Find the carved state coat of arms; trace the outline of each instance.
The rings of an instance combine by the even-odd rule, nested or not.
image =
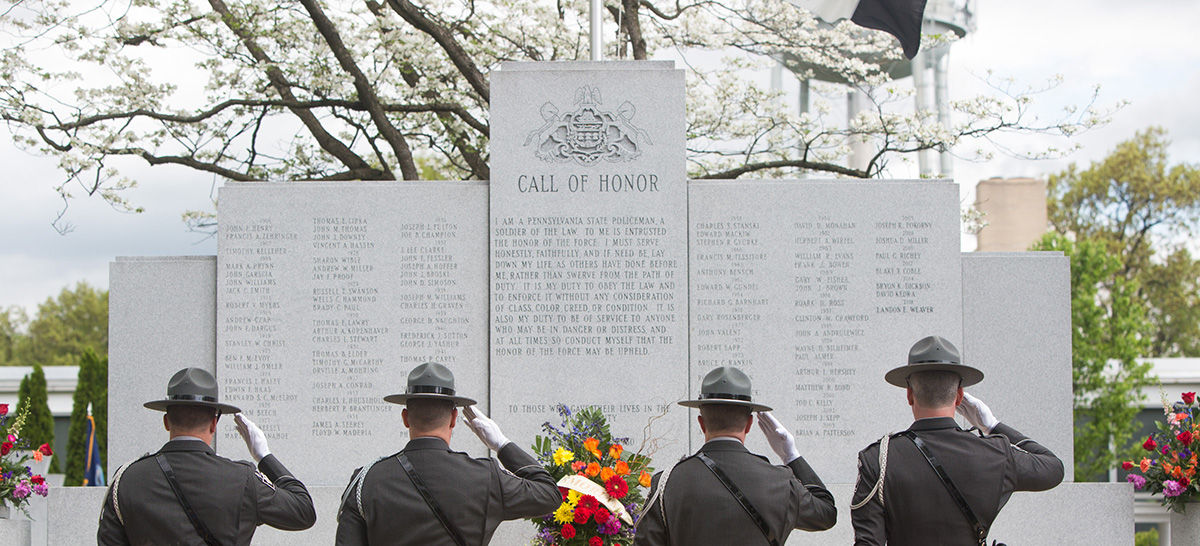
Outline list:
[[[602,109],[599,87],[582,86],[576,91],[574,102],[576,107],[573,111],[563,112],[551,102],[547,102],[538,110],[545,124],[528,134],[524,146],[536,145],[535,156],[544,161],[553,163],[574,162],[588,167],[601,161],[618,162],[630,161],[640,156],[642,147],[651,144],[648,134],[631,123],[637,111],[632,103],[625,101],[614,111]]]

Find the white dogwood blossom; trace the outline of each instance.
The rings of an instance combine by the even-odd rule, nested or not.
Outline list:
[[[121,174],[130,161],[182,166],[231,180],[369,180],[435,178],[488,179],[488,74],[507,61],[579,60],[588,58],[588,2],[577,0],[367,0],[363,1],[273,0],[0,0],[0,29],[5,51],[0,67],[0,113],[20,147],[56,157],[64,176],[56,186],[66,200],[82,191],[128,210],[138,210],[122,196],[135,182]],[[1038,132],[1068,136],[1104,122],[1112,111],[1095,108],[1095,94],[1057,119],[1043,121],[1031,115],[1033,98],[1055,85],[1021,89],[1013,82],[996,81],[993,93],[951,101],[953,123],[944,126],[933,112],[913,109],[912,87],[893,78],[907,65],[894,38],[844,21],[830,26],[784,0],[605,0],[607,59],[674,58],[687,70],[689,176],[715,178],[794,176],[804,172],[865,178],[882,175],[890,162],[922,150],[952,150],[981,157],[991,152],[990,137],[1007,132]],[[776,61],[814,85],[809,110],[802,115],[754,77]],[[848,88],[862,92],[868,107],[851,120],[833,114]],[[865,143],[873,153],[864,167],[846,164],[850,143]],[[953,36],[925,36],[923,48],[944,46]],[[208,216],[196,212],[187,220],[203,224]],[[1033,155],[1052,156],[1065,150],[1042,150]]]

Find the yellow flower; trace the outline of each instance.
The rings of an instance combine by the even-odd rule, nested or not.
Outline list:
[[[617,475],[622,476],[629,475],[630,471],[628,464],[624,461],[618,461],[615,466],[615,471]]]
[[[601,468],[600,475],[602,482],[607,482],[611,478],[617,474],[611,467],[606,467]]]
[[[609,449],[609,454],[611,458],[616,459],[620,459],[622,455],[623,451],[623,446],[620,444],[612,444]]]
[[[553,454],[552,458],[555,464],[561,466],[566,464],[574,459],[574,454],[570,451],[566,450],[565,448],[559,447]]]
[[[563,524],[572,522],[574,518],[574,511],[570,504],[564,502],[554,513],[554,518],[557,523]]]
[[[579,500],[583,495],[577,491],[572,489],[568,491],[568,496],[567,503],[573,507],[577,505]]]

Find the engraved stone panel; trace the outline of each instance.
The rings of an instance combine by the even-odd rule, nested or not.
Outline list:
[[[491,76],[491,297],[492,410],[509,435],[527,445],[543,423],[554,418],[554,403],[597,404],[611,415],[616,435],[632,437],[636,449],[649,418],[671,408],[687,392],[686,266],[687,216],[684,139],[683,73],[668,63],[544,63],[535,65],[506,64]],[[674,411],[668,418],[656,421],[652,436],[665,436],[674,453],[686,451],[685,412]]]
[[[888,431],[904,428],[912,421],[902,390],[883,382],[884,372],[904,362],[911,343],[933,333],[956,341],[961,339],[961,287],[957,185],[942,181],[893,182],[807,181],[693,181],[690,185],[690,289],[692,389],[697,392],[703,375],[716,366],[731,365],[744,369],[754,382],[756,400],[774,407],[776,416],[793,432],[802,453],[826,483],[853,482],[855,453]],[[761,435],[753,430],[747,441],[753,452],[772,454]],[[693,430],[693,448],[704,440],[698,429]]]
[[[169,439],[162,422],[162,413],[143,408],[143,402],[165,398],[168,381],[175,372],[186,367],[196,367],[214,371],[216,338],[216,258],[212,256],[175,256],[171,257],[119,257],[110,263],[109,296],[109,423],[108,472],[158,448]],[[222,420],[218,427],[233,430],[232,421]]]
[[[399,450],[408,439],[400,417],[401,407],[382,401],[385,395],[404,391],[408,370],[425,361],[442,362],[454,372],[458,391],[486,405],[486,224],[487,186],[481,182],[347,183],[229,183],[221,189],[218,279],[218,377],[225,400],[242,408],[265,430],[272,446],[298,478],[310,485],[344,485],[354,467]],[[245,447],[234,431],[227,431],[222,452],[228,456],[246,457]],[[481,444],[470,434],[457,434],[453,448],[482,454]]]

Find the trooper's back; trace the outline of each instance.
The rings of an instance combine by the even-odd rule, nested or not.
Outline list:
[[[236,462],[216,455],[208,445],[198,440],[175,440],[167,443],[159,453],[171,467],[182,494],[198,517],[221,544],[249,544],[258,523],[269,523],[281,529],[305,529],[313,524],[311,503],[302,485],[290,476],[278,477],[276,486],[271,485],[247,462]],[[149,456],[132,463],[121,473],[114,500],[118,504],[125,537],[109,537],[102,528],[99,542],[106,544],[130,543],[136,545],[167,544],[204,545],[154,457]],[[277,487],[295,489],[296,493],[279,491]],[[120,527],[107,527],[113,533],[121,533]]]
[[[1037,491],[1052,488],[1062,481],[1063,470],[1061,461],[1050,451],[1003,424],[997,425],[992,434],[982,437],[959,428],[951,417],[918,420],[909,430],[915,433],[942,466],[980,522],[989,528],[1014,490]],[[873,501],[860,510],[882,510],[887,544],[895,546],[918,545],[960,545],[977,543],[976,533],[928,462],[911,440],[902,435],[894,435],[890,442],[883,491],[883,508]],[[861,451],[859,464],[867,468],[861,473],[854,500],[858,502],[872,487],[871,477],[878,477],[879,442]],[[860,543],[883,544],[886,538],[876,535],[881,529],[871,529],[856,522],[856,533]],[[1021,441],[1021,449],[1011,445]]]
[[[765,537],[748,514],[700,459],[692,457],[681,462],[669,473],[661,504],[656,502],[638,532],[638,544],[738,544],[747,546],[766,543]],[[774,537],[783,542],[793,529],[824,530],[833,525],[836,515],[832,496],[825,490],[821,481],[801,459],[792,462],[795,467],[773,465],[765,458],[749,451],[739,442],[714,440],[701,449],[728,477],[758,511]],[[665,512],[666,529],[662,528],[663,515],[659,511]]]

